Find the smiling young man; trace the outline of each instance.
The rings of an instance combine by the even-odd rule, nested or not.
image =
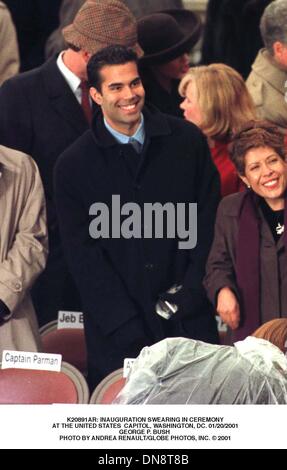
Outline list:
[[[141,124],[141,112],[144,105],[144,100],[145,94],[138,71],[136,62],[131,60],[136,60],[136,56],[127,51],[126,57],[129,62],[123,64],[107,65],[101,66],[101,54],[97,54],[89,63],[89,73],[90,79],[95,86],[91,86],[90,93],[93,100],[101,107],[106,125],[118,132],[129,136],[133,135]]]
[[[213,233],[214,218],[219,197],[219,180],[203,134],[194,125],[144,106],[144,91],[137,68],[137,57],[133,51],[120,46],[109,46],[96,54],[89,60],[88,71],[91,98],[100,106],[100,113],[95,115],[91,129],[61,155],[55,171],[55,186],[62,241],[71,270],[81,294],[88,351],[89,380],[92,387],[108,373],[122,366],[124,358],[136,357],[142,348],[168,336],[187,336],[211,342],[217,342],[216,325],[212,309],[206,298],[201,282]],[[146,220],[139,219],[139,227],[126,208],[143,213],[147,204],[162,205],[167,203],[174,207],[179,203],[197,203],[197,246],[193,249],[179,249],[179,235],[158,237],[153,233],[145,238]],[[100,204],[107,212],[107,217],[102,219],[102,236],[96,239],[90,231],[92,215],[97,215],[92,208]],[[159,300],[173,306],[176,311],[174,318],[167,320],[156,307]],[[175,295],[168,292],[176,283],[183,286]],[[116,209],[115,198],[121,203]],[[107,230],[112,221],[112,231]],[[129,216],[123,221],[123,215]],[[126,230],[120,230],[124,224]]]

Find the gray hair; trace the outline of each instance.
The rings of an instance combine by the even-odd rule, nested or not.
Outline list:
[[[260,29],[262,38],[265,46],[271,55],[274,53],[273,48],[273,44],[277,41],[287,45],[287,0],[275,0],[270,3],[265,9],[260,21]]]

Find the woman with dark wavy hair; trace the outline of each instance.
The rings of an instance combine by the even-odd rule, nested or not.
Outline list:
[[[277,317],[287,317],[287,258],[286,251],[287,237],[286,233],[287,213],[286,195],[287,175],[286,153],[283,136],[277,127],[265,121],[250,121],[234,136],[231,157],[240,177],[247,187],[246,191],[228,196],[222,200],[218,210],[215,229],[215,235],[208,261],[206,275],[204,283],[209,297],[223,321],[233,330],[232,339],[243,339],[263,323]]]
[[[234,68],[246,79],[251,71],[251,66],[260,48],[263,47],[263,43],[259,27],[260,19],[266,7],[273,0],[209,0],[207,7],[205,24],[202,45],[202,56],[201,63],[206,65],[216,62],[222,62]]]

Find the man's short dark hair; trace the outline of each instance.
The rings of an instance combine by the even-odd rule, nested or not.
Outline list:
[[[81,48],[72,44],[73,43],[67,43],[67,48],[68,48],[74,51],[74,52],[78,52],[81,51]]]
[[[100,91],[102,79],[100,74],[100,70],[105,66],[118,65],[123,65],[130,62],[138,63],[138,58],[136,54],[132,49],[119,45],[111,45],[99,51],[92,56],[89,61],[87,65],[87,70],[89,85],[95,88]]]

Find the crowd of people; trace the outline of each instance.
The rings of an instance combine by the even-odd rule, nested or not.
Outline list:
[[[248,56],[246,48],[240,48],[240,61],[229,62],[228,57],[234,58],[239,45],[228,41],[212,41],[212,14],[230,31],[231,23],[225,17],[238,2],[209,0],[205,28],[198,14],[184,9],[181,1],[157,1],[140,3],[118,0],[62,1],[59,28],[54,19],[45,30],[45,39],[34,40],[38,56],[29,51],[29,61],[25,62],[14,2],[0,2],[0,47],[6,50],[0,61],[0,209],[3,222],[0,232],[0,351],[7,349],[32,351],[41,350],[38,327],[56,318],[59,310],[83,311],[88,356],[89,387],[94,388],[107,374],[122,366],[124,358],[137,356],[142,349],[166,338],[181,337],[217,344],[219,340],[215,315],[219,315],[228,328],[228,343],[244,339],[268,321],[287,316],[287,270],[286,255],[287,191],[286,135],[287,121],[286,85],[287,75],[287,0],[245,2],[241,18],[252,8],[255,13],[252,24],[254,36],[252,55]],[[201,64],[190,64],[190,52],[203,36]],[[54,1],[52,6],[59,12],[60,2]],[[47,59],[44,63],[45,42]]]

